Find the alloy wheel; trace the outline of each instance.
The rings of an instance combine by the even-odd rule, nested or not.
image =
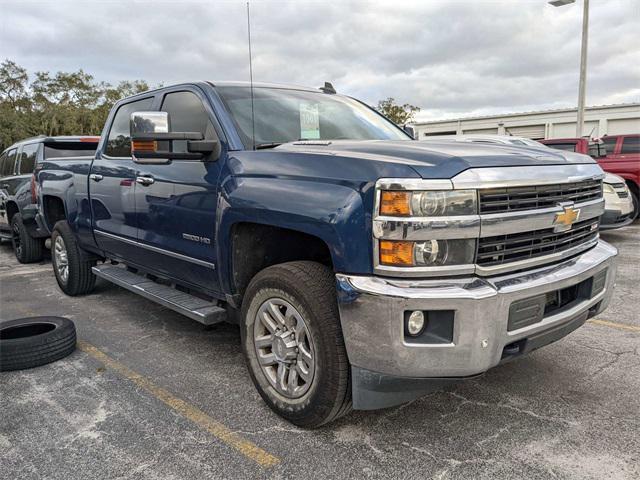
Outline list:
[[[67,251],[66,246],[62,237],[58,236],[55,240],[54,245],[54,252],[55,268],[59,278],[63,284],[67,283],[69,275],[69,267]]]
[[[305,320],[296,308],[288,302],[280,298],[270,298],[261,305],[256,315],[253,332],[254,346],[261,369],[272,386],[279,393],[289,398],[296,399],[301,397],[308,391],[312,384],[316,369],[314,344]]]

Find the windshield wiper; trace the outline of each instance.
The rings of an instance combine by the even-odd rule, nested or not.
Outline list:
[[[255,147],[256,150],[263,149],[268,149],[277,147],[283,144],[284,143],[280,143],[274,142],[272,143],[266,143],[256,144]]]

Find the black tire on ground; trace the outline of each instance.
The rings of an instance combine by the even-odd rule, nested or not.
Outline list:
[[[21,214],[18,213],[13,216],[11,221],[12,243],[13,249],[17,260],[21,263],[32,263],[42,260],[44,243],[43,239],[31,237],[24,224]]]
[[[636,220],[639,216],[640,212],[640,200],[638,196],[634,191],[630,190],[630,192],[632,197],[634,209],[632,213],[632,218]]]
[[[36,367],[50,363],[65,357],[74,351],[76,346],[76,331],[75,326],[71,320],[59,317],[48,317],[32,317],[0,322],[0,371],[18,370]]]
[[[241,317],[242,344],[250,375],[258,391],[269,407],[279,415],[300,427],[316,428],[350,412],[352,407],[350,369],[340,323],[336,297],[334,274],[330,269],[318,263],[306,261],[286,263],[266,268],[255,276],[250,283],[244,296]],[[260,307],[270,299],[284,299],[300,313],[306,324],[315,350],[315,373],[306,393],[299,398],[287,398],[273,387],[259,363],[254,340],[254,324]]]
[[[58,284],[62,291],[68,295],[75,296],[87,294],[91,292],[95,286],[96,278],[91,269],[97,263],[89,254],[81,249],[78,245],[75,236],[71,230],[66,220],[61,220],[55,224],[51,238],[52,262],[54,273]],[[67,271],[67,275],[65,280],[61,267],[62,263],[57,250],[61,246],[66,250]]]

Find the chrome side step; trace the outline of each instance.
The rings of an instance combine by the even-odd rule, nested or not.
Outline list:
[[[129,271],[124,268],[110,265],[99,265],[92,268],[93,273],[97,276],[186,316],[205,325],[210,325],[224,321],[226,317],[226,310],[216,304],[165,285],[157,283],[143,276]]]

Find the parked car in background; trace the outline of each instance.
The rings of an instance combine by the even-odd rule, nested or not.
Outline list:
[[[635,218],[633,198],[629,189],[624,179],[616,175],[607,173],[603,181],[603,191],[605,202],[605,212],[601,218],[600,225],[600,229],[613,229],[623,227],[633,222]]]
[[[624,179],[630,191],[634,205],[633,218],[637,218],[640,212],[640,134],[628,134],[624,135],[619,135],[605,136],[600,139],[605,150],[604,154],[596,159],[603,169]]]
[[[596,141],[592,141],[587,138],[573,138],[540,140],[546,145],[553,148],[588,154],[597,160],[604,170],[622,177],[629,188],[634,206],[632,217],[637,218],[640,212],[640,134],[626,134],[622,135],[610,135],[604,136]]]
[[[50,235],[47,229],[37,222],[37,206],[35,193],[32,189],[33,174],[46,159],[66,159],[83,155],[92,156],[97,148],[99,137],[88,137],[64,136],[50,137],[40,136],[23,140],[12,145],[0,154],[0,238],[12,241],[16,258],[22,263],[38,262],[43,256],[44,239]]]

